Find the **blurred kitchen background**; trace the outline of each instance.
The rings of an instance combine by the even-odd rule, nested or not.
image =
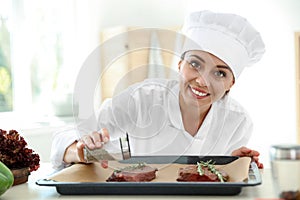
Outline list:
[[[50,149],[53,132],[62,127],[73,123],[72,97],[75,83],[78,73],[86,59],[101,44],[114,35],[136,28],[156,28],[172,30],[179,30],[187,13],[194,10],[207,10],[237,13],[247,18],[261,33],[266,45],[266,53],[262,60],[251,68],[247,68],[239,78],[231,91],[231,95],[241,103],[248,110],[254,121],[254,131],[249,146],[261,152],[261,160],[269,167],[269,148],[271,144],[294,143],[299,143],[300,131],[297,115],[300,111],[299,104],[299,69],[296,68],[300,55],[296,50],[300,45],[300,0],[294,0],[208,0],[88,0],[0,0],[0,129],[17,129],[33,149],[40,154],[42,162],[49,161]],[[124,60],[119,59],[109,73],[100,87],[99,101],[112,95],[115,86],[122,76],[121,68],[125,74],[128,69],[128,65],[138,59],[148,62],[153,59],[176,70],[176,61],[168,55],[152,55],[147,52],[140,53]],[[131,45],[125,39],[123,46]]]

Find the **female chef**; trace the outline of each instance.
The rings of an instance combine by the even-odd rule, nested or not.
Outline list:
[[[192,12],[186,19],[182,31],[187,39],[182,48],[182,55],[178,64],[179,80],[153,79],[148,79],[140,83],[134,84],[118,95],[103,102],[99,111],[94,131],[88,132],[81,137],[74,131],[61,131],[54,136],[51,157],[52,162],[55,168],[63,167],[71,163],[84,162],[83,150],[85,146],[91,149],[100,148],[111,139],[117,138],[127,132],[129,133],[131,151],[133,155],[217,155],[248,156],[253,158],[260,168],[264,167],[258,160],[259,152],[245,147],[252,133],[252,121],[244,108],[230,97],[229,92],[244,68],[251,65],[260,60],[264,52],[264,44],[260,35],[247,20],[240,16],[234,14],[220,13],[215,13],[208,11]]]

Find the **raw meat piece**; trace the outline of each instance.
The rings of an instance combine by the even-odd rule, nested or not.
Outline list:
[[[196,165],[189,165],[189,166],[182,168],[179,169],[178,174],[179,172],[179,176],[176,181],[198,182],[220,182],[220,181],[217,175],[210,170],[209,169],[208,167],[202,167],[203,173],[203,175],[200,175],[198,170],[198,166]],[[229,178],[228,177],[227,173],[222,170],[218,170],[222,175],[225,180]]]
[[[155,177],[156,179],[156,171],[158,171],[157,168],[153,168],[153,167],[145,165],[146,164],[137,164],[137,165],[125,167],[125,168],[119,170],[115,170],[112,174],[106,181],[109,182],[147,182],[153,180]]]

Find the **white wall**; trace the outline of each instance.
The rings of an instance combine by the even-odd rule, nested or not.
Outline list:
[[[231,93],[238,100],[246,107],[253,119],[255,126],[254,133],[249,145],[261,152],[263,160],[268,167],[268,149],[271,144],[282,143],[291,143],[296,142],[296,123],[295,100],[295,62],[294,31],[300,31],[300,0],[250,0],[246,1],[236,0],[163,0],[142,1],[140,0],[102,0],[80,1],[76,1],[78,18],[81,19],[78,28],[78,45],[82,47],[82,62],[99,44],[99,32],[105,28],[112,26],[132,26],[155,27],[165,27],[180,26],[186,13],[191,10],[200,10],[207,9],[217,11],[234,12],[247,18],[261,33],[264,39],[266,46],[266,53],[261,62],[246,70],[237,81]]]

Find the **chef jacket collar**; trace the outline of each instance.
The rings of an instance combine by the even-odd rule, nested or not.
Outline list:
[[[179,84],[176,84],[172,89],[171,87],[171,92],[169,92],[168,97],[168,112],[171,126],[185,131],[182,120],[182,117],[180,109],[179,100]],[[202,139],[204,136],[205,138],[205,133],[208,132],[210,124],[214,110],[214,106],[212,104],[212,106],[204,120],[202,125],[195,136],[194,137],[190,135],[193,139],[197,138]]]

